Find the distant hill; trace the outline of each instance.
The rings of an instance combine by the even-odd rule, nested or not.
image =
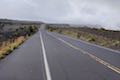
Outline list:
[[[0,19],[0,25],[1,23],[8,24],[21,24],[25,25],[30,24],[38,24],[38,25],[43,23],[44,22],[36,21],[27,21],[17,20],[5,19]]]

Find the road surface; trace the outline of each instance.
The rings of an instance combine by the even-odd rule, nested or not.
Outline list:
[[[40,31],[28,40],[21,46],[11,54],[4,59],[0,61],[0,80],[120,80],[120,52],[108,49],[98,46],[79,40],[77,40],[61,35],[56,33],[52,33],[45,31],[43,27],[46,25],[42,25]]]

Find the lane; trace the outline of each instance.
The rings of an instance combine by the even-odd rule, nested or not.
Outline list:
[[[43,56],[43,60],[44,58],[43,62],[44,60],[45,70],[46,76],[46,80],[52,80],[50,71],[47,59],[45,45],[44,47],[44,43],[42,35],[42,31],[40,31],[40,37],[42,46]],[[44,27],[44,26],[43,25],[43,27]]]
[[[44,66],[43,64],[42,49],[39,36],[39,33],[35,34],[32,38],[27,41],[20,47],[11,54],[4,59],[0,61],[0,80],[46,80],[45,77]]]
[[[83,54],[82,52],[71,47],[67,45],[53,37],[49,35],[44,31],[41,33],[43,34],[43,38],[45,45],[46,52],[48,60],[48,63],[50,67],[51,74],[52,80],[118,80],[120,79],[120,75],[103,65],[92,59],[88,56]]]
[[[73,45],[86,51],[94,55],[107,62],[119,68],[120,68],[120,52],[118,51],[111,50],[97,46],[89,43],[81,40],[75,39],[62,35],[55,33],[49,33],[47,34],[51,34],[57,37],[59,37]]]
[[[75,46],[64,40],[60,38],[54,37],[56,36],[50,35],[52,36],[59,40],[70,47],[74,48],[73,49],[81,51],[82,53],[83,54],[88,56],[94,60],[100,63],[101,64],[105,65],[105,66],[119,74],[120,74],[120,68],[116,67],[113,65],[112,65],[109,63],[103,60],[98,57],[97,57],[94,55],[82,49]]]

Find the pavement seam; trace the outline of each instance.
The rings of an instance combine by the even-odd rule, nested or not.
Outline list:
[[[84,50],[75,46],[64,40],[60,38],[54,36],[50,34],[48,35],[50,35],[62,42],[74,49],[81,51],[82,53],[87,55],[94,60],[104,65],[110,69],[114,71],[119,74],[120,74],[120,68],[116,67],[105,61],[95,56]]]

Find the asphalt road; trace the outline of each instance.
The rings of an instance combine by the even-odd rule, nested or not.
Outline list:
[[[51,33],[44,30],[44,29],[45,28],[41,28],[39,32],[40,33],[35,34],[32,38],[27,41],[20,47],[11,54],[4,59],[0,61],[0,80],[120,80],[120,52],[115,51],[100,47],[80,40],[76,40],[56,33]],[[42,27],[43,27],[46,25],[42,25]]]
[[[27,41],[21,46],[19,48],[9,55],[4,59],[0,61],[0,80],[43,80],[45,79],[44,70],[43,60],[42,53],[42,47],[40,42],[39,33],[35,34],[32,38]]]

